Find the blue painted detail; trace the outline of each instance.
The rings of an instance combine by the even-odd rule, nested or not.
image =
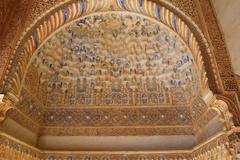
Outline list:
[[[143,0],[140,0],[140,7],[144,6],[143,5]]]
[[[82,0],[82,15],[84,15],[85,9],[85,0]]]
[[[173,22],[175,31],[177,31],[177,19],[175,15],[174,16]]]
[[[69,8],[65,8],[67,9],[64,9],[64,22],[66,22],[69,16]]]
[[[72,156],[68,156],[67,160],[73,160]]]
[[[190,31],[188,29],[188,46],[190,46]]]
[[[158,5],[158,11],[157,9],[158,14],[158,18],[161,19],[161,7],[162,6]]]
[[[126,10],[125,3],[125,1],[123,0],[121,0],[121,3],[124,9],[125,10]]]
[[[34,42],[37,49],[38,46],[38,36],[36,32],[34,32],[33,34]]]

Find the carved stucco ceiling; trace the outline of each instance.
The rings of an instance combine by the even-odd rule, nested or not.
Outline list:
[[[81,18],[67,26],[63,27],[52,35],[43,45],[39,46],[39,36],[33,35],[36,47],[40,47],[33,58],[25,80],[17,108],[8,112],[11,118],[40,136],[48,135],[53,136],[122,136],[143,135],[147,136],[160,135],[180,135],[189,136],[198,135],[199,127],[204,128],[212,118],[218,116],[214,110],[208,111],[208,106],[200,96],[200,88],[208,87],[201,83],[205,80],[202,76],[200,82],[198,75],[204,74],[204,69],[197,69],[191,53],[187,46],[191,46],[192,38],[188,31],[188,44],[184,44],[180,37],[173,32],[183,29],[186,34],[185,29],[178,27],[179,23],[174,23],[179,20],[174,16],[166,19],[166,23],[171,23],[172,29],[168,28],[163,24],[148,18],[135,14],[116,12],[114,13],[99,13]],[[64,23],[69,17],[69,10],[63,9]],[[201,64],[201,56],[197,55],[198,68]],[[171,143],[171,138],[167,138],[164,142]],[[205,97],[206,90],[202,90],[201,95]],[[47,37],[46,31],[39,33]],[[183,140],[185,145],[189,142]],[[193,46],[194,50],[199,46]],[[167,147],[161,142],[164,147]]]
[[[47,105],[57,105],[61,104],[74,105],[78,104],[83,105],[143,105],[166,104],[183,104],[189,102],[190,98],[196,96],[198,93],[199,84],[197,74],[191,54],[189,50],[175,34],[164,26],[145,18],[135,15],[113,13],[109,14],[96,15],[84,18],[62,29],[48,40],[41,48],[38,52],[36,57],[33,61],[32,65],[37,68],[40,75],[40,85],[47,84]],[[131,92],[135,92],[135,97],[128,96]]]
[[[1,55],[2,57],[0,67],[0,75],[3,75],[4,65],[7,65],[7,60],[10,56],[11,55],[7,55],[12,47],[12,46],[17,45],[16,44],[19,39],[21,34],[20,33],[24,32],[36,19],[36,17],[38,17],[48,10],[54,6],[57,6],[64,1],[60,0],[42,0],[44,1],[34,0],[31,1],[27,0],[8,0],[4,1],[0,1],[2,2],[1,6],[1,10],[4,13],[0,15],[0,19],[3,20],[7,20],[3,23],[5,27],[4,34],[1,35],[1,41],[0,48],[2,49],[2,53]],[[198,24],[199,24],[199,19],[197,15],[196,8],[196,6],[193,0],[189,1],[190,0],[184,0],[180,1],[176,0],[166,0],[172,3],[183,11],[189,16]],[[67,0],[66,2],[71,1],[73,0]],[[155,2],[157,1],[155,0],[151,0]],[[2,87],[1,84],[0,87]]]
[[[32,116],[34,120],[42,126],[73,126],[77,127],[82,126],[87,127],[142,126],[163,126],[176,127],[171,130],[152,130],[150,134],[192,134],[192,122],[205,110],[206,106],[202,100],[198,101],[193,101],[200,95],[200,81],[198,75],[198,71],[191,53],[188,47],[175,32],[161,23],[149,18],[132,13],[114,12],[109,13],[99,13],[84,17],[62,28],[55,33],[42,45],[33,58],[26,77],[22,97],[18,106],[25,113]],[[194,120],[192,120],[191,107],[196,109]],[[105,131],[105,133],[110,135],[114,133]],[[137,134],[132,132],[128,130],[129,134]],[[143,130],[145,135],[148,131]],[[120,134],[124,131],[118,131]]]

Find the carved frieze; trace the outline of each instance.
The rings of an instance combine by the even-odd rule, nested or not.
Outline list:
[[[225,159],[230,160],[235,158],[236,153],[231,151],[230,146],[228,142],[229,140],[227,135],[221,135],[217,136],[205,143],[197,146],[191,150],[181,151],[163,152],[159,151],[151,152],[69,152],[65,152],[43,151],[35,148],[21,142],[11,137],[6,136],[3,133],[0,137],[0,154],[1,158],[10,159],[42,160],[48,160],[67,159],[71,160],[76,159],[94,160],[101,159],[117,159],[121,160],[123,159],[128,160],[145,159],[162,160],[160,159],[166,160],[170,159],[177,160],[183,159],[188,160],[204,160],[209,159],[220,160]]]
[[[120,126],[156,126],[187,125],[191,125],[191,118],[189,109],[185,107],[173,107],[147,108],[149,107],[143,108],[124,108],[120,106],[117,108],[97,108],[99,109],[94,108],[86,109],[88,108],[75,109],[57,108],[48,110],[48,111],[44,116],[44,126],[76,126],[74,127],[80,126],[84,127],[89,126]]]

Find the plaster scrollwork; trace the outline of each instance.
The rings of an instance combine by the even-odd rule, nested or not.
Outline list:
[[[5,120],[7,111],[11,109],[11,107],[12,109],[14,105],[12,100],[11,100],[4,95],[2,94],[0,94],[0,123],[4,121]]]
[[[234,127],[234,124],[232,118],[233,117],[231,113],[229,111],[227,103],[222,100],[219,100],[217,99],[212,103],[211,108],[213,109],[218,113],[220,117],[220,121],[224,123],[225,127],[224,129],[229,131],[230,130]]]
[[[196,103],[197,102],[196,100],[194,104],[193,102],[192,111],[192,115],[194,123],[194,130],[197,131],[202,130],[200,129],[204,128],[212,119],[213,121],[216,116],[222,124],[223,126],[223,130],[226,131],[230,131],[234,128],[233,117],[233,116],[229,110],[229,108],[228,104],[224,101],[213,97],[211,101],[209,101],[208,107],[203,101],[201,105],[201,103]]]

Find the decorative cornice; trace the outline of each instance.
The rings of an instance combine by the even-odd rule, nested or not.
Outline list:
[[[138,152],[134,151],[130,152],[121,151],[113,152],[110,151],[106,152],[92,151],[86,152],[82,151],[48,151],[40,150],[36,148],[26,144],[12,137],[5,134],[1,134],[0,139],[0,156],[4,158],[13,158],[17,159],[28,158],[29,160],[52,159],[75,159],[79,158],[92,159],[124,159],[128,160],[143,159],[184,159],[188,160],[193,159],[200,160],[207,159],[214,156],[220,159],[227,158],[231,159],[235,154],[230,149],[229,139],[228,137],[233,134],[225,132],[217,135],[213,137],[205,142],[195,147],[191,150],[184,150],[162,151],[154,151]]]
[[[169,135],[194,135],[193,128],[190,126],[163,126],[149,127],[139,126],[137,127],[44,127],[40,129],[39,136],[150,136]]]

